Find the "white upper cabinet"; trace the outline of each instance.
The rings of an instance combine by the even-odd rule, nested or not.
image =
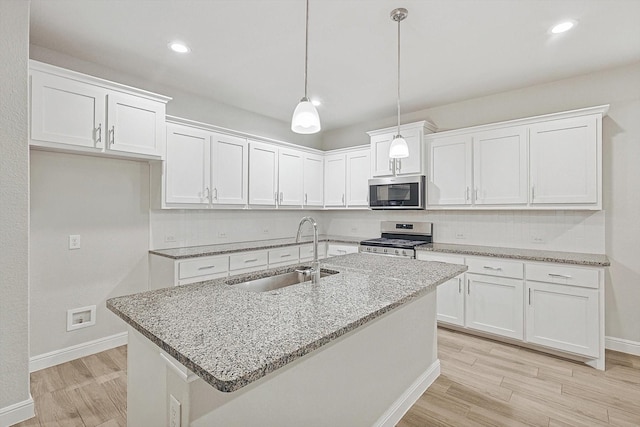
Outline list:
[[[285,148],[278,149],[278,189],[279,197],[278,202],[279,206],[302,206],[304,201],[303,174],[304,157],[302,151]]]
[[[370,157],[370,149],[360,150],[361,151],[347,153],[346,162],[347,160],[347,191],[346,195],[347,201],[347,206],[352,207],[359,206],[364,207],[368,207],[369,203],[369,192],[368,181],[370,177],[370,168],[371,164]]]
[[[481,208],[488,209],[569,209],[598,210],[602,208],[602,118],[609,108],[605,105],[577,110],[439,133],[425,137],[429,156],[429,182],[427,194],[428,208],[439,209]]]
[[[601,184],[601,131],[601,115],[589,115],[580,117],[555,120],[532,125],[530,129],[531,203],[535,205],[544,204],[598,204]]]
[[[389,148],[392,140],[397,133],[397,127],[388,128],[367,132],[370,136],[371,154],[371,175],[374,177],[380,177],[398,175],[404,175],[425,174],[426,168],[423,143],[423,137],[425,133],[430,133],[435,131],[435,126],[428,122],[423,121],[419,122],[402,125],[400,129],[402,135],[407,143],[409,151],[409,157],[402,159],[391,159],[389,156]]]
[[[279,198],[277,184],[278,186],[278,148],[273,145],[250,140],[249,145],[249,204],[253,205],[276,206]]]
[[[200,129],[169,123],[167,129],[166,161],[165,176],[165,203],[208,205],[208,193],[210,166],[209,162],[210,142],[210,133]]]
[[[212,204],[239,205],[246,205],[248,201],[248,163],[249,153],[248,144],[245,138],[217,133],[213,133],[211,147],[211,180],[210,199]]]
[[[429,176],[427,188],[427,202],[429,206],[471,205],[472,187],[472,139],[468,134],[459,136],[441,137],[436,136],[430,140],[428,145],[429,153]]]
[[[333,155],[326,155],[325,160],[324,185],[324,203],[326,207],[346,207],[346,158],[345,154],[335,154]]]
[[[526,130],[523,126],[486,131],[475,134],[473,138],[473,161],[474,203],[478,205],[526,204],[528,200],[528,171]]]
[[[323,191],[324,187],[324,156],[308,153],[304,153],[303,162],[303,179],[304,201],[304,206],[313,207],[323,207],[324,197]]]
[[[129,157],[160,158],[165,149],[165,105],[169,98],[34,61],[30,61],[31,89],[31,112],[30,145],[34,147],[82,152],[89,154],[105,153]]]

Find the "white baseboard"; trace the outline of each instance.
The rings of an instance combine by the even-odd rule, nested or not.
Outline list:
[[[402,418],[411,407],[438,377],[440,374],[440,362],[437,358],[436,361],[423,373],[413,383],[391,406],[377,421],[373,426],[380,427],[394,427]]]
[[[123,345],[127,344],[127,332],[123,332],[118,334],[57,350],[47,353],[31,357],[29,363],[30,372],[33,372],[73,360],[117,347]]]
[[[638,342],[612,337],[607,336],[605,339],[605,348],[608,349],[638,356],[640,356],[640,342]]]
[[[35,416],[34,406],[34,402],[31,396],[27,400],[14,404],[4,408],[0,408],[0,427],[7,427],[26,420]]]

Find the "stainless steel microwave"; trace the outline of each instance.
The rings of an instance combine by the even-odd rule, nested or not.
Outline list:
[[[371,179],[368,181],[369,185],[369,207],[372,209],[425,209],[425,175],[407,176]]]

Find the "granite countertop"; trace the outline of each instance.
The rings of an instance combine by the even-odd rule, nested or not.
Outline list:
[[[579,253],[541,250],[510,248],[468,245],[433,243],[415,247],[419,251],[427,251],[466,255],[484,256],[536,261],[562,263],[590,266],[605,267],[610,266],[610,262],[607,256],[602,254]]]
[[[298,245],[313,242],[313,236],[302,236],[300,242],[296,242],[295,237],[288,238],[264,240],[197,246],[154,250],[150,250],[149,253],[174,259],[182,259],[226,254],[231,253],[258,250]],[[319,241],[324,242],[356,244],[367,238],[328,235],[319,235]]]
[[[225,282],[242,278],[249,280],[278,272],[293,271],[294,266],[286,267],[189,285],[179,286],[109,299],[106,304],[108,308],[181,363],[214,387],[224,392],[232,392],[276,370],[393,309],[421,296],[447,280],[465,271],[466,266],[363,254],[351,254],[332,258],[321,263],[321,267],[340,272],[321,279],[319,284],[303,283],[267,292],[251,292],[229,286]]]

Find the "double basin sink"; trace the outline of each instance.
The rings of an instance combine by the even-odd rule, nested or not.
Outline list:
[[[264,292],[278,289],[293,285],[311,281],[312,275],[310,268],[306,267],[298,267],[293,271],[282,273],[247,281],[230,280],[226,282],[227,285],[232,286],[236,289],[241,289],[253,292]],[[320,273],[320,278],[339,273],[337,271],[321,268]]]

